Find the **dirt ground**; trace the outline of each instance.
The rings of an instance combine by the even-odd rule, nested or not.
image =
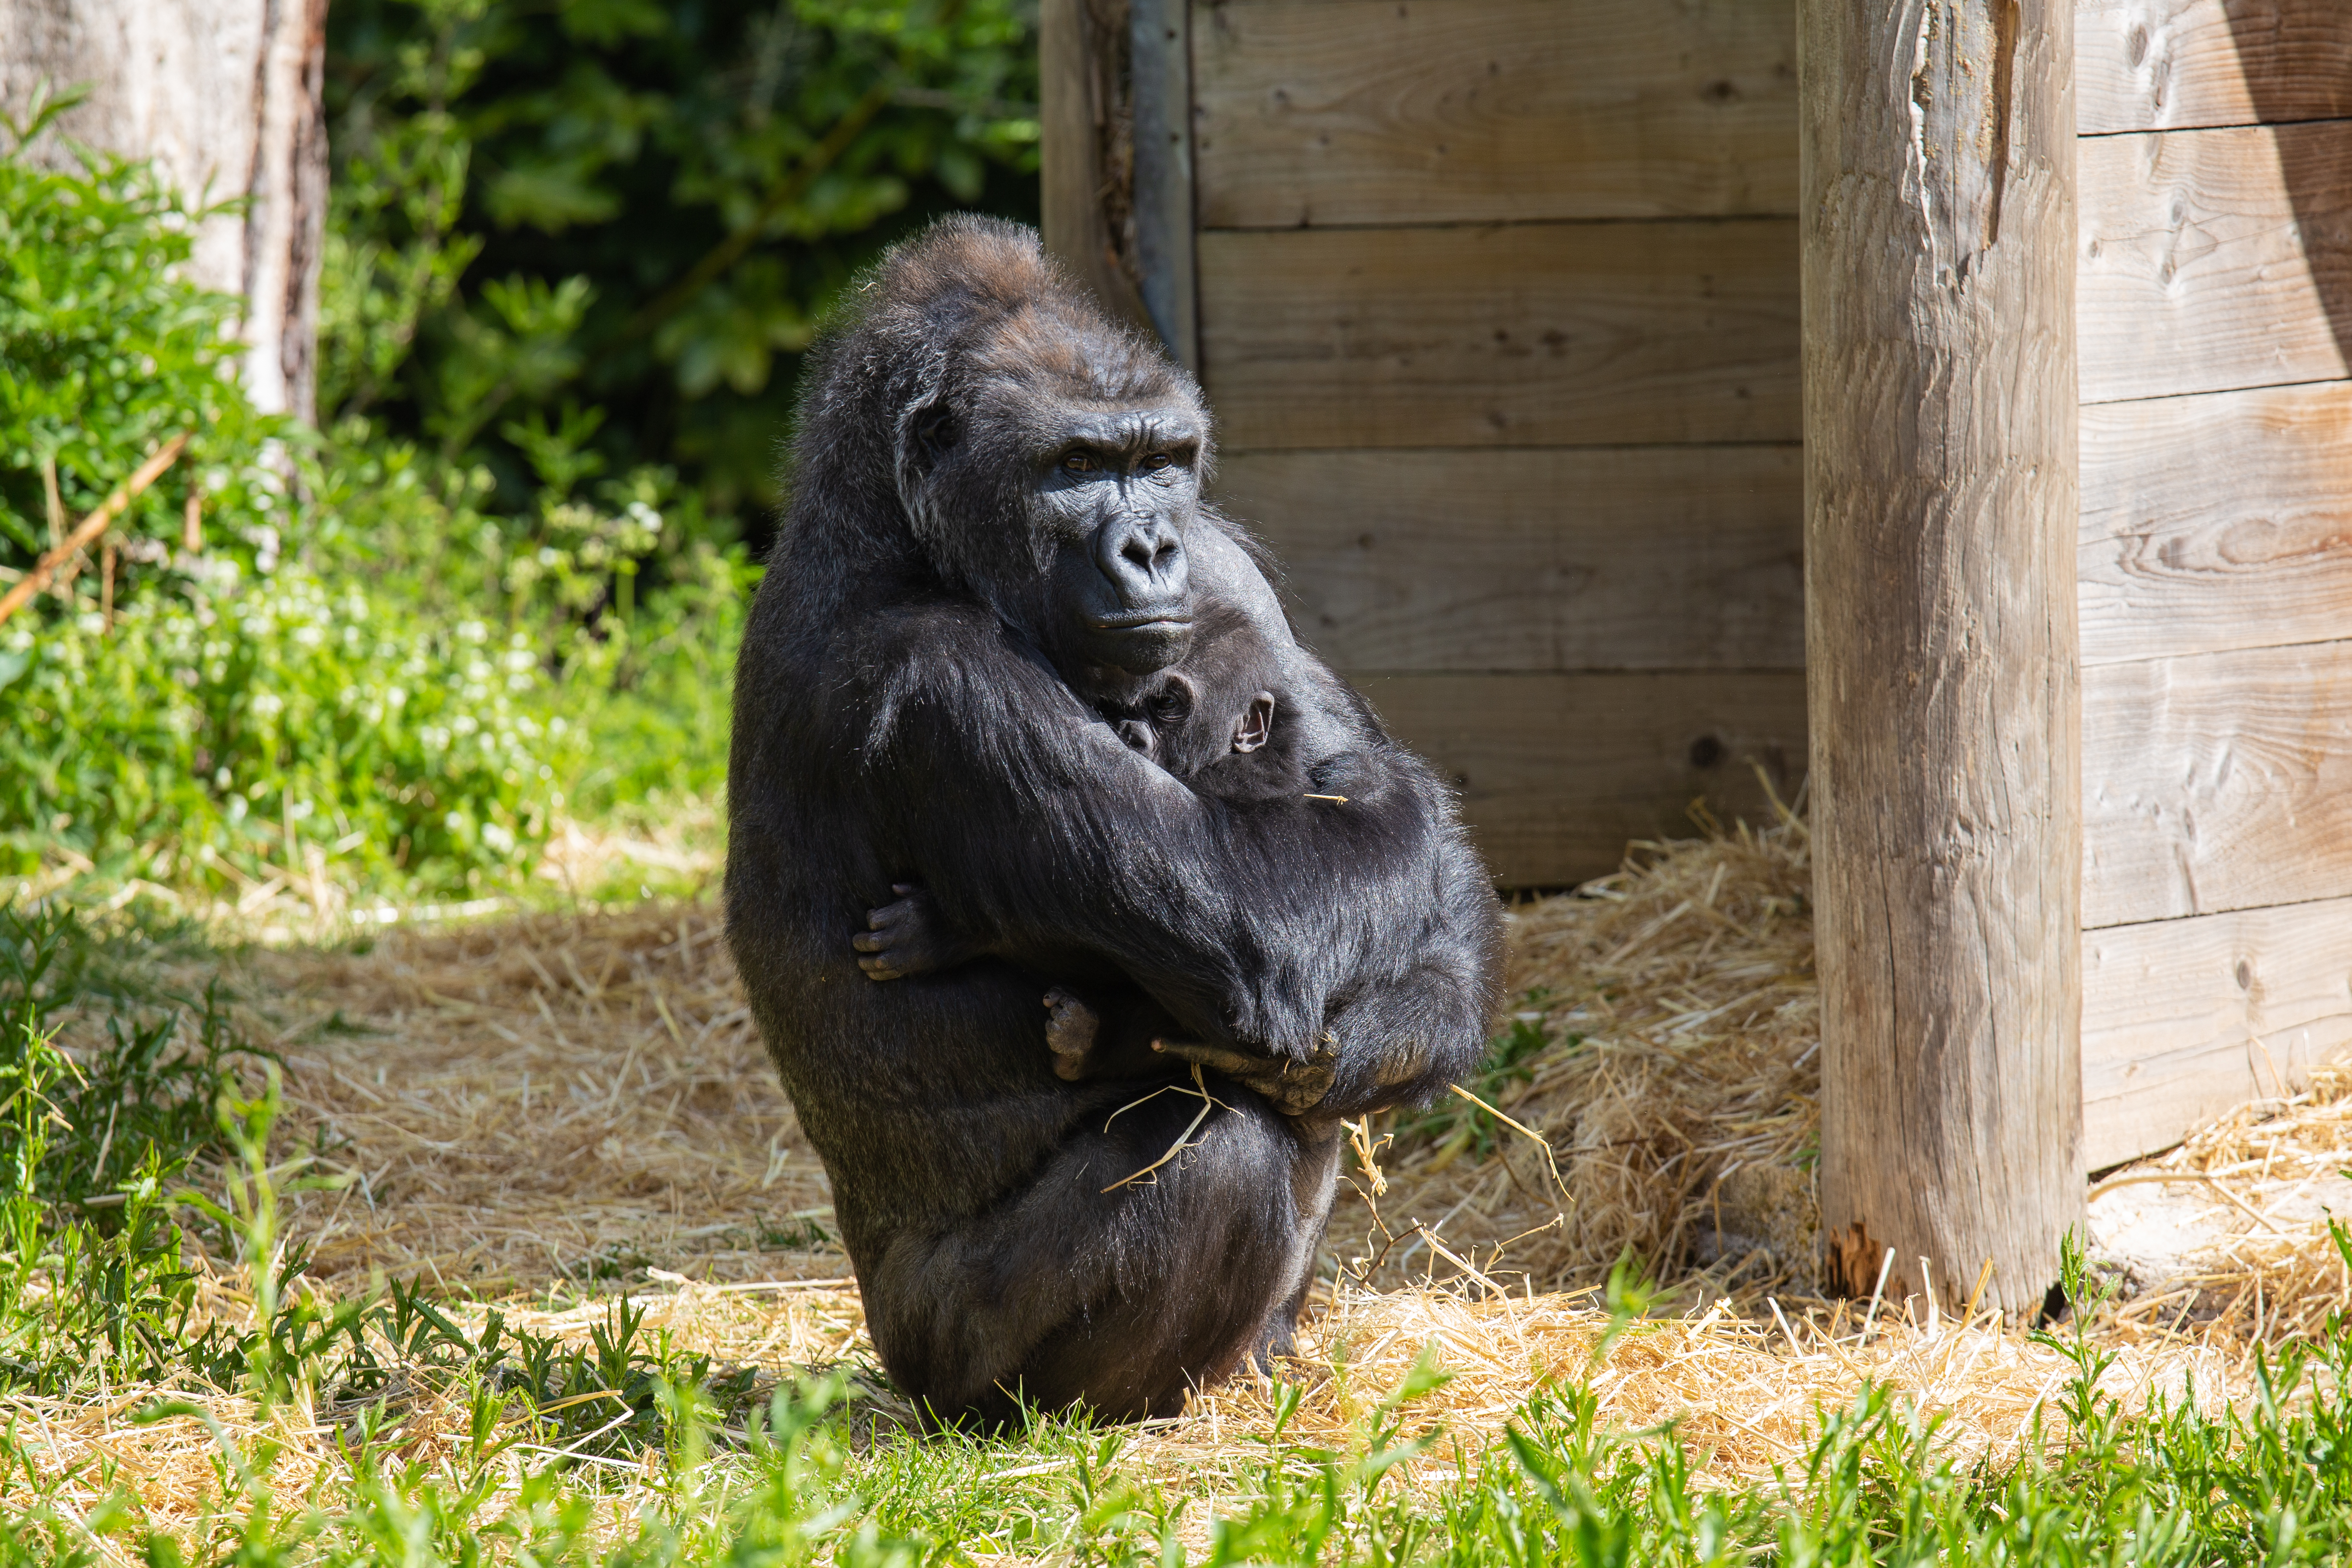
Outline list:
[[[255,1011],[286,1063],[287,1132],[356,1177],[339,1192],[305,1197],[293,1220],[311,1247],[315,1277],[348,1289],[374,1271],[430,1278],[453,1292],[495,1297],[646,1277],[652,1268],[713,1282],[839,1278],[848,1271],[832,1239],[830,1193],[755,1033],[711,907],[692,904],[389,930],[357,952],[262,951],[253,956]]]

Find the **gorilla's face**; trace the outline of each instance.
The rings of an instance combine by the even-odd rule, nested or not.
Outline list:
[[[1189,407],[1173,406],[1067,413],[1038,433],[1045,437],[1033,454],[1031,514],[1041,557],[1046,555],[1043,632],[1064,662],[1144,676],[1181,661],[1191,647],[1194,611],[1185,547],[1199,505],[1203,434],[1198,415]]]
[[[919,542],[945,578],[984,601],[1007,624],[1025,632],[1087,699],[1137,692],[1146,678],[1182,660],[1192,644],[1194,602],[1186,558],[1212,450],[1209,421],[1189,381],[1150,345],[1086,313],[1024,308],[979,329],[943,359],[939,375],[898,419],[898,487]]]
[[[928,404],[907,421],[902,484],[918,533],[941,569],[1034,638],[1070,681],[1090,695],[1132,690],[1141,679],[1181,661],[1191,647],[1194,606],[1185,550],[1198,510],[1207,444],[1207,420],[1189,395],[1126,400],[1059,398],[1035,383],[1006,378],[959,406],[947,400]]]

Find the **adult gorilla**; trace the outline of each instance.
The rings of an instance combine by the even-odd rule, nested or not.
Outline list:
[[[898,1385],[945,1417],[1084,1402],[1114,1417],[1165,1413],[1252,1354],[1286,1352],[1332,1197],[1340,1117],[1432,1095],[1475,1063],[1497,997],[1500,913],[1444,789],[1293,636],[1239,538],[1198,502],[1210,453],[1208,422],[1189,381],[1149,345],[1111,325],[1053,268],[1026,228],[956,217],[895,251],[864,284],[814,366],[800,423],[793,506],[760,589],[739,665],[726,895],[730,938],[763,1036],[827,1173],[877,1350]],[[1125,745],[1094,708],[1184,656],[1202,594],[1240,608],[1282,654],[1292,688],[1327,694],[1290,721],[1322,726],[1313,755],[1343,753],[1346,806],[1304,800],[1238,806],[1200,797]],[[1233,1067],[1206,1080],[1222,1110],[1150,1082],[1064,1083],[1044,1042],[1043,991],[1055,983],[1140,987],[1182,1026],[1194,1056]],[[861,974],[851,942],[867,910],[919,882],[949,924],[990,933],[995,957],[883,983]],[[1328,1055],[1330,1086],[1313,1108],[1272,1104],[1248,1082],[1281,1096],[1285,1066]],[[1139,1180],[1125,1181],[1165,1155],[1205,1108],[1191,1147]],[[1160,1083],[1189,1091],[1192,1070],[1173,1061]]]

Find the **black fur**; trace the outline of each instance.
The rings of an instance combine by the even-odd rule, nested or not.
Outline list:
[[[1181,663],[1155,675],[1132,699],[1096,705],[1124,742],[1199,793],[1229,805],[1312,800],[1334,809],[1349,804],[1346,797],[1318,790],[1318,780],[1351,766],[1342,758],[1308,756],[1303,742],[1344,734],[1344,715],[1320,714],[1313,723],[1298,715],[1299,694],[1283,689],[1283,662],[1244,615],[1212,598],[1197,596],[1192,648]],[[1265,1058],[1184,1039],[1184,1029],[1136,986],[1085,991],[1057,983],[1041,998],[1050,1016],[1044,1031],[1057,1076],[1073,1082],[1165,1074],[1171,1057],[1215,1068],[1255,1089],[1280,1110],[1295,1114],[1318,1107],[1336,1073],[1339,1053],[1332,1039],[1307,1062],[1286,1057]],[[901,883],[893,904],[866,912],[866,930],[854,939],[862,970],[879,981],[931,974],[984,956],[1012,957],[994,933],[957,931],[925,888]]]
[[[860,289],[813,368],[799,431],[793,505],[756,600],[739,666],[727,890],[729,936],[763,1036],[829,1176],[877,1348],[898,1385],[945,1417],[1084,1402],[1114,1417],[1169,1412],[1251,1354],[1286,1350],[1331,1201],[1339,1117],[1431,1095],[1475,1064],[1498,997],[1500,912],[1444,788],[1288,631],[1245,542],[1198,502],[1211,444],[1192,384],[1149,345],[1112,327],[1045,262],[1030,230],[958,217],[895,252]],[[1348,806],[1282,799],[1235,805],[1197,793],[1125,744],[1096,706],[1136,701],[1191,649],[1190,614],[1205,596],[1237,609],[1272,652],[1305,754],[1333,759],[1325,787]],[[1120,1111],[1150,1084],[1062,1082],[1040,1043],[1040,994],[1051,983],[1139,987],[1194,1040],[1250,1063],[1308,1061],[1336,1033],[1330,1087],[1309,1114],[1288,1118],[1229,1077],[1206,1080],[1219,1102],[1185,1152],[1143,1180],[1118,1185],[1169,1151],[1201,1103],[1174,1091]],[[898,884],[929,887],[950,925],[992,934],[1003,956],[885,984],[860,972],[849,939]]]

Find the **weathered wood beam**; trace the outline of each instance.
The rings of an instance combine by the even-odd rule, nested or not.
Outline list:
[[[1109,29],[1095,18],[1086,0],[1040,0],[1041,230],[1045,246],[1089,288],[1112,316],[1142,326],[1150,323],[1134,285],[1122,269],[1105,212],[1103,197],[1115,180],[1103,153],[1118,105],[1118,56]],[[1124,5],[1116,7],[1123,27]]]
[[[1132,203],[1136,267],[1143,302],[1161,339],[1181,362],[1197,374],[1200,369],[1194,250],[1194,168],[1192,123],[1192,83],[1189,0],[1130,0],[1129,13],[1134,167]]]
[[[1823,1045],[1822,1202],[1826,1271],[1832,1285],[1866,1295],[1891,1252],[1888,1295],[1964,1300],[1990,1258],[1989,1299],[2012,1317],[2036,1312],[2058,1275],[2061,1238],[2084,1219],[2080,1017],[2081,797],[2074,559],[2078,500],[2073,0],[1804,0],[1799,26],[1809,688]]]

